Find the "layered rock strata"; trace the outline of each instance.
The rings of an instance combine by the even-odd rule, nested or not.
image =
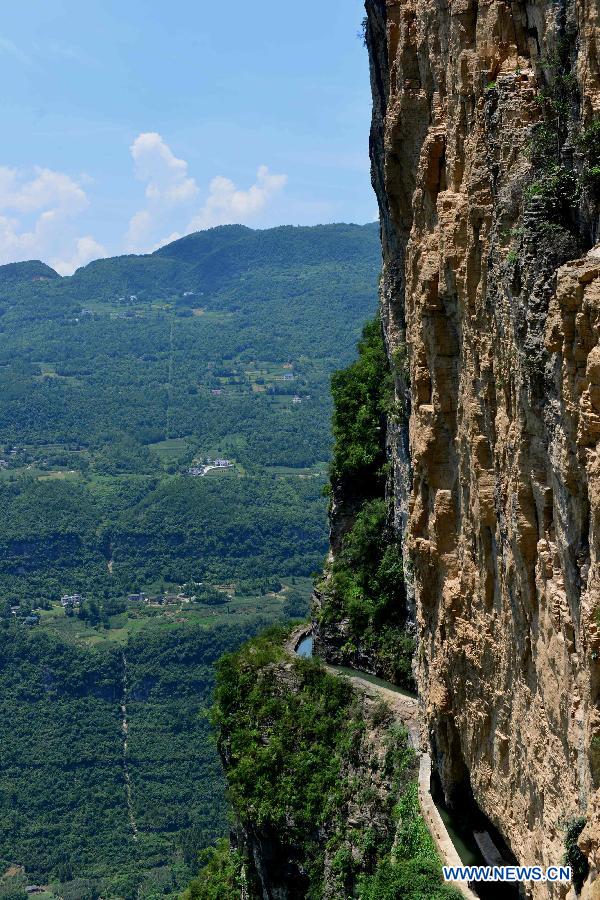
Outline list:
[[[472,798],[498,829],[519,862],[549,865],[562,860],[566,823],[584,817],[587,824],[579,840],[591,867],[582,895],[600,897],[600,716],[599,712],[600,502],[600,260],[597,201],[586,174],[582,148],[600,115],[600,5],[586,0],[562,3],[449,0],[367,0],[367,31],[374,105],[371,147],[373,181],[380,205],[384,265],[381,292],[384,324],[390,359],[406,359],[407,373],[396,373],[396,390],[408,416],[389,435],[394,467],[395,520],[402,537],[415,599],[418,640],[418,677],[432,756],[449,803],[459,805]],[[534,142],[545,127],[548,103],[556,111],[559,175],[577,186],[565,202],[567,222],[548,218],[548,182],[537,178]],[[566,887],[530,884],[527,891],[536,898],[566,896]],[[563,104],[556,83],[568,93]]]

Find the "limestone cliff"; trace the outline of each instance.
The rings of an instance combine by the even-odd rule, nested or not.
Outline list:
[[[593,0],[507,1],[366,0],[374,108],[371,141],[372,173],[381,213],[383,253],[382,312],[389,356],[399,352],[407,358],[408,379],[396,372],[396,388],[408,416],[388,433],[394,465],[395,518],[414,588],[418,637],[418,678],[428,736],[446,797],[453,804],[471,794],[521,862],[550,864],[562,860],[566,823],[583,816],[587,823],[579,841],[592,870],[582,891],[585,897],[600,897],[600,714],[599,710],[600,506],[600,250],[597,246],[600,169],[600,5]],[[531,891],[536,898],[565,896],[565,889],[540,885]]]

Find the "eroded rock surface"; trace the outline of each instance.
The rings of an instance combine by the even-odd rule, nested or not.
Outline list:
[[[418,676],[432,754],[448,800],[458,804],[469,790],[521,863],[560,863],[566,823],[582,816],[588,821],[579,841],[592,868],[582,895],[599,897],[600,817],[599,611],[600,605],[600,260],[597,198],[585,187],[579,137],[600,115],[600,5],[588,0],[571,0],[566,4],[455,0],[366,0],[374,106],[371,146],[373,180],[380,204],[384,263],[382,289],[383,318],[390,360],[406,360],[406,372],[395,364],[396,390],[409,416],[391,429],[396,524],[402,535],[414,592],[419,643]],[[559,152],[583,183],[564,226],[546,220],[542,201],[526,189],[537,178],[530,145],[536,127],[544,118],[542,97],[556,79],[557,57],[565,61],[569,93]],[[530,887],[535,898],[566,896],[564,887]]]

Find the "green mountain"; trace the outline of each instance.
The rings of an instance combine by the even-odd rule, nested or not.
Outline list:
[[[60,279],[59,274],[49,266],[42,262],[38,261],[29,261],[9,264],[0,266],[0,291],[4,291],[11,288],[21,285],[30,285],[34,282],[38,281]]]
[[[193,234],[147,256],[98,260],[65,279],[30,280],[41,264],[19,264],[26,279],[0,290],[0,497],[10,512],[0,526],[0,588],[22,598],[52,600],[63,590],[118,594],[140,589],[162,578],[177,584],[195,578],[227,579],[310,574],[318,565],[325,549],[324,502],[320,497],[322,474],[330,454],[330,373],[350,358],[363,321],[374,308],[379,253],[377,226],[335,226],[280,228],[262,232],[234,226]],[[216,489],[211,477],[191,480],[186,470],[216,456],[234,462]],[[195,522],[183,531],[173,523],[191,495]],[[250,526],[238,512],[253,507],[264,511]],[[286,527],[273,512],[277,508],[286,510]],[[291,527],[297,536],[290,546],[286,533]]]
[[[5,741],[14,740],[0,772],[0,869],[25,872],[24,878],[49,885],[62,897],[150,897],[174,894],[198,868],[198,852],[227,831],[224,785],[206,717],[216,658],[270,622],[307,613],[312,573],[321,566],[327,545],[325,482],[331,447],[330,374],[354,356],[357,337],[375,309],[380,254],[377,224],[253,230],[233,225],[187,236],[149,255],[98,260],[64,279],[38,261],[0,267],[0,654]],[[127,705],[130,760],[124,769],[122,704]],[[211,468],[218,457],[230,465]]]

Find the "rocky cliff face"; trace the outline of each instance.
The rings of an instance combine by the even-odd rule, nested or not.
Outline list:
[[[553,864],[563,858],[565,823],[584,816],[587,824],[579,840],[592,869],[582,895],[600,898],[600,714],[599,710],[600,504],[600,250],[598,246],[598,181],[600,177],[600,5],[592,0],[514,2],[455,0],[367,0],[367,31],[374,101],[371,147],[373,180],[380,204],[384,263],[382,289],[383,319],[390,358],[399,353],[407,360],[407,378],[396,369],[396,391],[409,415],[388,434],[394,462],[395,519],[410,566],[419,641],[418,676],[430,744],[446,797],[456,805],[470,794],[503,835],[519,862]],[[565,889],[541,885],[531,891],[536,898],[565,896]]]

